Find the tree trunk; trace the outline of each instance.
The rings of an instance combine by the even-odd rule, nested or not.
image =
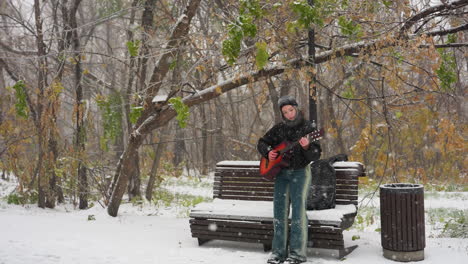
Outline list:
[[[201,167],[202,165],[201,174],[203,175],[207,175],[208,173],[208,130],[207,132],[208,126],[208,121],[206,115],[205,106],[203,103],[201,106],[200,104],[201,124],[202,124],[201,128],[202,146],[202,162]]]
[[[272,108],[274,115],[274,122],[275,124],[281,122],[281,113],[279,110],[278,102],[279,98],[278,93],[276,90],[276,86],[275,88],[272,78],[268,78],[266,84],[267,82],[270,98],[270,99],[272,103]]]
[[[113,216],[117,216],[118,210],[121,203],[122,198],[126,190],[127,185],[129,180],[129,177],[135,173],[135,167],[133,163],[137,154],[138,156],[138,150],[142,143],[143,139],[143,135],[139,134],[132,134],[130,137],[129,142],[119,162],[121,163],[120,167],[120,171],[116,171],[116,176],[117,180],[110,199],[109,205],[107,209],[109,215]]]
[[[223,112],[222,110],[223,106],[221,100],[217,98],[217,99],[214,100],[216,110],[215,111],[216,120],[215,124],[216,128],[217,131],[215,135],[217,135],[215,138],[215,147],[213,160],[214,160],[216,164],[218,162],[226,159],[225,154],[225,143],[223,129],[224,128],[223,123],[224,119],[223,116]]]
[[[125,94],[125,113],[127,124],[127,130],[129,134],[132,132],[133,126],[129,119],[132,103],[139,106],[140,102],[132,102],[133,86],[134,80],[139,73],[135,74],[135,68],[137,65],[137,58],[131,56],[130,61],[130,65],[128,71],[128,79],[127,88]],[[135,165],[134,174],[130,176],[128,191],[129,200],[131,200],[135,197],[141,197],[141,185],[139,161],[139,155],[135,155],[133,161]],[[153,9],[155,4],[155,0],[147,0],[144,5],[145,7],[143,14],[141,24],[145,30],[153,24]],[[146,67],[144,67],[146,63],[146,58],[144,58],[143,66],[142,70],[145,74],[141,80],[136,82],[139,84],[137,86],[144,84],[146,75]],[[142,40],[144,48],[142,49],[143,53],[146,52],[147,32],[142,35]],[[127,30],[127,41],[134,41],[134,35],[132,30]],[[133,9],[131,13],[130,26],[133,26],[135,19],[135,9]],[[138,0],[134,0],[131,7],[135,7],[138,3]],[[141,56],[146,57],[146,54],[141,54]]]
[[[50,208],[54,208],[55,206],[58,193],[57,177],[55,171],[55,166],[58,155],[58,149],[56,137],[54,135],[49,138],[48,143],[47,171],[49,180],[49,187],[47,191],[46,200],[46,207]]]
[[[155,158],[154,158],[150,174],[149,179],[146,190],[146,198],[149,202],[150,201],[152,200],[153,190],[156,183],[157,187],[162,181],[162,177],[161,177],[157,174],[160,162],[161,157],[165,149],[166,149],[167,143],[165,143],[166,139],[166,135],[169,130],[169,126],[167,124],[160,132],[159,139],[159,143],[154,145],[153,150],[154,148],[155,154]]]
[[[34,0],[34,10],[36,30],[36,44],[39,58],[38,85],[37,102],[36,100],[37,114],[35,121],[35,125],[38,133],[38,161],[36,170],[38,181],[38,206],[41,208],[45,208],[47,191],[46,192],[47,180],[42,166],[45,153],[45,143],[47,140],[45,134],[45,129],[42,118],[45,103],[44,92],[45,88],[47,85],[47,76],[46,67],[47,63],[46,54],[46,47],[44,43],[43,29],[42,26],[41,9],[39,0]]]
[[[134,174],[131,176],[128,187],[128,198],[130,202],[132,199],[137,197],[141,197],[141,188],[140,190],[141,185],[140,172],[139,155],[137,151],[137,155],[134,158],[133,163],[135,168],[134,169]]]
[[[179,125],[175,123],[175,137],[173,163],[176,167],[180,165],[180,164],[184,159],[185,153],[187,152],[186,150],[186,146],[184,138],[185,138],[185,134],[184,129],[181,129]]]
[[[79,36],[76,15],[81,0],[76,0],[72,3],[69,15],[69,25],[71,32],[71,43],[73,48],[74,76],[75,100],[75,133],[74,148],[77,155],[78,163],[77,173],[79,200],[79,208],[84,209],[88,208],[88,196],[89,190],[87,176],[87,170],[85,166],[84,158],[86,138],[85,121],[85,109],[86,105],[83,104],[84,100],[82,82],[81,84],[82,75],[80,35]]]
[[[325,105],[327,109],[328,115],[330,119],[329,122],[334,131],[336,131],[337,135],[337,143],[340,153],[342,153],[346,154],[347,152],[345,148],[343,139],[342,137],[341,128],[338,124],[337,121],[333,107],[333,103],[332,98],[331,91],[327,91],[325,94]],[[339,153],[335,153],[333,154],[337,154]],[[329,153],[332,154],[334,153]]]

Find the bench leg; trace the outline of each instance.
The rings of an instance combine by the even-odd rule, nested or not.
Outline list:
[[[200,246],[209,241],[211,240],[209,239],[196,238],[198,239],[198,242],[199,246]]]
[[[358,247],[358,245],[354,245],[346,248],[340,249],[339,250],[339,259],[343,259],[346,255],[350,254],[352,251]]]
[[[270,244],[263,244],[264,253],[265,252],[267,252],[271,250],[272,249],[272,245]]]

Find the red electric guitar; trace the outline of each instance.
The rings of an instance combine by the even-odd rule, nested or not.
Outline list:
[[[292,149],[300,142],[298,141],[294,142],[284,141],[275,147],[272,151],[278,152],[279,154],[275,160],[271,161],[268,158],[262,157],[260,163],[260,174],[263,178],[267,180],[272,181],[279,172],[283,167],[287,167],[289,164],[289,154]],[[310,143],[319,140],[323,135],[323,129],[320,130],[316,130],[310,133],[305,135],[304,137],[308,136]]]

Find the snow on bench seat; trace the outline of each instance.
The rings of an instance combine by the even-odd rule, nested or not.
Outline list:
[[[194,218],[223,219],[243,221],[273,221],[273,203],[270,201],[254,201],[215,199],[211,202],[200,203],[191,210],[190,217]],[[342,218],[356,214],[356,206],[352,204],[345,205],[336,205],[335,209],[317,210],[310,210],[306,212],[310,223],[312,224],[325,225],[340,227],[342,223]]]

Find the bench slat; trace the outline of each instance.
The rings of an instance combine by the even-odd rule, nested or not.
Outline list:
[[[228,176],[215,176],[214,180],[216,181],[223,182],[231,181],[238,182],[259,182],[272,184],[273,182],[266,181],[263,179],[259,177],[246,177]]]
[[[213,196],[213,198],[228,199],[237,200],[241,200],[258,201],[273,201],[273,198],[271,197],[253,197],[241,196],[237,196],[223,195],[221,196]]]
[[[259,171],[255,170],[256,171],[245,171],[237,170],[239,171],[232,170],[234,171],[219,170],[215,170],[215,176],[230,177],[228,176],[245,177],[256,177],[261,178]]]
[[[349,190],[337,189],[336,192],[336,194],[341,194],[354,195],[358,195],[358,191],[356,190]]]
[[[337,186],[338,184],[347,185],[355,185],[357,186],[359,182],[358,181],[358,180],[341,179],[339,179],[337,178],[336,180]]]
[[[352,195],[340,194],[336,194],[336,199],[345,200],[349,200],[351,201],[358,200],[358,195]]]
[[[273,229],[259,229],[231,227],[224,227],[216,226],[215,230],[210,230],[209,226],[190,225],[192,226],[190,226],[192,230],[196,230],[198,232],[210,231],[211,232],[233,232],[246,233],[257,234],[268,235],[273,234]]]
[[[273,237],[273,234],[269,235],[256,234],[248,233],[226,232],[203,232],[193,231],[193,233],[192,234],[197,236],[198,237],[213,237],[234,238],[238,238],[243,239],[242,242],[245,239],[252,240],[268,241],[272,241]]]
[[[308,244],[308,246],[311,247],[330,249],[339,249],[343,248],[344,244],[344,241],[331,240],[321,239],[313,239],[310,241],[309,239]]]
[[[236,237],[217,235],[211,235],[192,233],[192,237],[197,238],[206,239],[221,240],[236,241],[243,242],[258,243],[267,244],[271,244],[271,240],[269,239],[254,239],[242,237]]]
[[[222,187],[223,184],[225,184],[233,186],[253,186],[262,187],[269,186],[272,184],[268,185],[264,183],[259,182],[251,183],[243,182],[245,183],[239,182],[228,182],[224,183],[219,182],[215,182],[214,185],[214,187]]]
[[[335,203],[337,204],[344,205],[349,204],[353,204],[357,206],[358,205],[358,201],[356,200],[352,201],[348,200],[340,200],[336,199]]]
[[[258,191],[265,192],[272,191],[274,190],[273,186],[269,187],[256,187],[232,186],[223,186],[223,190],[228,191],[235,191],[239,190],[246,191]],[[217,188],[216,191],[219,191]]]
[[[224,190],[220,191],[214,191],[214,194],[217,194],[218,196],[222,195],[220,196],[230,195],[241,196],[245,195],[246,196],[260,196],[273,197],[273,192],[251,191],[229,191]]]
[[[214,224],[215,225],[219,227],[236,227],[245,228],[266,229],[273,229],[273,225],[272,222],[267,222],[263,221],[261,222],[257,222],[237,221],[239,222],[233,221],[211,220],[196,218],[192,218],[194,219],[190,219],[190,224],[204,225],[206,226]]]
[[[337,190],[358,190],[358,185],[350,184],[344,185],[346,184],[337,184],[336,187]]]

